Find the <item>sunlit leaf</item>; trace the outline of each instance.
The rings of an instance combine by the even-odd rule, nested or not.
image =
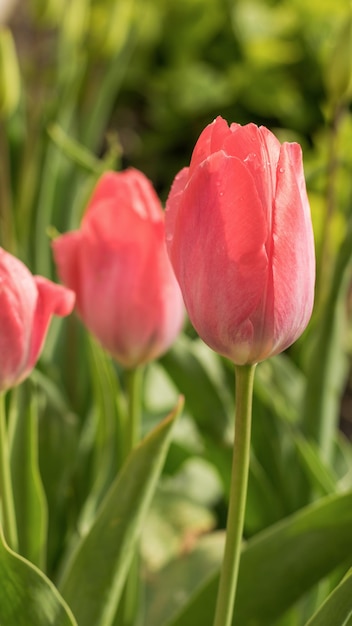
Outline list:
[[[5,626],[78,626],[70,610],[50,580],[46,578],[42,572],[30,563],[10,550],[5,544],[0,530],[0,623]]]
[[[352,572],[350,572],[334,590],[314,616],[307,622],[306,626],[348,626],[352,615]]]
[[[138,445],[131,454],[107,494],[87,535],[82,538],[67,563],[59,584],[59,588],[63,596],[70,605],[80,626],[103,625],[111,624],[116,610],[133,554],[133,548],[138,537],[161,471],[170,441],[171,429],[175,418],[181,409],[180,402],[174,412]]]
[[[339,496],[330,496],[306,508],[259,534],[247,543],[243,549],[239,575],[238,588],[233,625],[250,626],[269,626],[320,580],[349,558],[352,562],[352,493]],[[211,626],[215,608],[215,602],[219,576],[214,576],[211,580],[196,589],[191,597],[184,599],[184,608],[161,626],[193,626],[197,623],[207,626]]]

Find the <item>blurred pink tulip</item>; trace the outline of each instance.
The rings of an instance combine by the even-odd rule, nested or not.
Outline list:
[[[53,242],[53,249],[60,279],[76,293],[77,312],[87,327],[98,339],[105,349],[126,367],[133,367],[156,358],[168,349],[181,329],[184,316],[184,307],[181,293],[168,258],[165,245],[164,214],[159,200],[149,180],[140,172],[133,168],[119,173],[107,172],[99,180],[88,205],[80,230],[62,235]]]
[[[24,264],[15,257],[0,248],[0,392],[18,384],[29,375],[39,357],[50,321],[52,315],[65,316],[70,313],[74,305],[74,295],[71,291],[40,276],[33,276]]]
[[[297,143],[280,143],[268,129],[251,124],[246,125],[230,124],[220,117],[206,127],[197,141],[189,167],[182,170],[176,177],[170,192],[166,207],[166,238],[169,255],[183,294],[184,300],[190,319],[201,338],[213,349],[239,365],[256,363],[284,350],[298,338],[307,326],[313,307],[315,271],[314,239],[303,171],[301,148]]]

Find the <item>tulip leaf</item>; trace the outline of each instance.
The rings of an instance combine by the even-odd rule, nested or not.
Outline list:
[[[161,576],[155,573],[147,579],[146,607],[145,624],[155,625],[168,624],[168,620],[180,610],[185,597],[196,591],[209,580],[219,568],[222,560],[225,535],[222,531],[206,534],[199,538],[193,550],[187,554],[183,553],[180,557],[169,562],[161,569]],[[194,622],[194,626],[200,622]]]
[[[7,626],[78,626],[69,608],[63,600],[53,584],[40,570],[23,558],[13,552],[6,546],[0,528],[0,625]]]
[[[302,423],[307,435],[317,441],[323,458],[330,461],[333,451],[337,422],[339,414],[341,397],[346,378],[345,346],[346,326],[346,291],[350,282],[352,267],[352,227],[350,226],[342,243],[337,257],[332,281],[325,305],[316,332],[315,343],[311,353],[310,372],[307,380],[306,395]]]
[[[19,553],[43,570],[46,560],[47,504],[39,470],[38,457],[38,418],[34,394],[30,394],[29,383],[23,383],[14,395],[15,409],[10,412],[11,469],[14,499],[16,512],[17,527],[19,547]]]
[[[223,440],[225,431],[228,427],[231,412],[229,396],[231,398],[222,369],[221,359],[199,339],[191,340],[184,335],[179,338],[168,352],[159,360],[176,386],[185,397],[186,401],[186,406],[200,428],[203,434],[208,434],[213,440]]]
[[[296,447],[297,451],[302,462],[302,465],[313,488],[323,495],[327,495],[330,493],[335,493],[337,490],[337,476],[335,476],[332,468],[325,463],[321,458],[316,443],[308,440],[298,433],[292,432],[292,437]]]
[[[329,596],[320,608],[307,623],[306,626],[349,626],[352,622],[350,620],[352,616],[352,570],[348,574],[334,590]]]
[[[63,596],[71,607],[80,626],[107,626],[112,624],[134,551],[134,546],[139,535],[164,462],[170,441],[171,428],[182,406],[181,400],[174,411],[137,446],[131,453],[101,504],[94,523],[73,552],[62,574],[59,588]]]
[[[235,611],[233,624],[244,626],[270,626],[302,596],[319,581],[348,559],[352,560],[352,492],[342,495],[328,496],[259,533],[244,546],[241,560]],[[215,575],[195,590],[182,610],[162,623],[162,626],[192,626],[196,623],[200,623],[204,626],[212,626],[219,575]]]

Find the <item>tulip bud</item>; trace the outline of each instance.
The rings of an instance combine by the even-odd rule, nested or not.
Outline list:
[[[0,392],[18,384],[28,376],[35,365],[41,351],[52,315],[67,316],[71,311],[74,304],[74,296],[73,292],[40,276],[33,276],[24,264],[15,257],[0,248],[0,281],[1,285],[0,296]]]
[[[20,95],[20,74],[16,50],[13,38],[10,29],[4,28],[0,30],[0,116],[4,118],[9,117],[14,111],[19,103]]]
[[[268,129],[251,124],[244,126],[232,123],[230,127],[219,116],[213,123],[206,127],[196,144],[189,167],[184,168],[175,178],[166,206],[166,239],[170,259],[180,286],[190,319],[201,338],[212,348],[238,365],[254,364],[284,350],[298,338],[308,324],[313,306],[315,271],[314,241],[310,213],[303,172],[301,150],[298,144],[290,143],[281,144]]]
[[[120,173],[107,172],[100,178],[89,202],[79,230],[62,235],[53,242],[53,253],[61,281],[75,292],[77,312],[87,327],[97,338],[105,349],[125,367],[131,368],[156,358],[168,349],[181,329],[184,311],[181,293],[167,255],[164,237],[164,214],[159,200],[150,182],[142,173],[132,168]]]

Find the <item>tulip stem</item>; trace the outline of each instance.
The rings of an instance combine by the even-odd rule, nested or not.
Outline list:
[[[138,366],[127,371],[127,403],[128,409],[126,429],[126,458],[140,440],[141,420],[141,402],[142,390],[143,368]]]
[[[125,438],[125,459],[130,454],[141,438],[141,414],[142,398],[143,366],[138,366],[126,371],[127,383],[127,416]],[[140,560],[139,559],[139,547],[137,543],[135,550],[127,576],[123,595],[120,603],[118,617],[118,623],[122,626],[133,626],[136,622],[139,609],[141,590],[139,575]]]
[[[5,411],[5,394],[0,392],[0,493],[1,515],[1,519],[4,535],[9,547],[16,551],[18,547],[17,529],[14,504],[11,479],[10,470],[10,464],[7,429]]]
[[[225,549],[220,578],[216,608],[214,626],[230,626],[232,622],[238,575],[245,512],[250,452],[252,404],[253,386],[255,365],[245,365],[243,366],[235,366],[236,380],[236,398],[235,431],[231,483],[226,535]]]

